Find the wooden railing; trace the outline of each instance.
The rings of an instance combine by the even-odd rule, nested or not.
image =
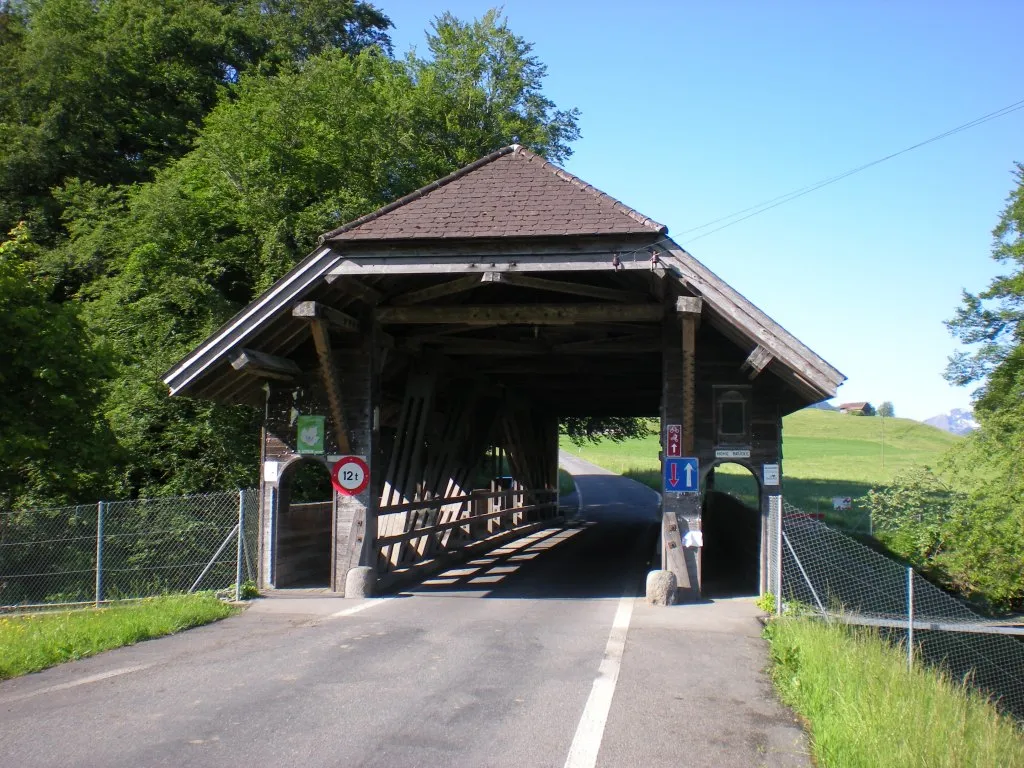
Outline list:
[[[557,516],[557,493],[553,491],[533,491],[515,489],[499,491],[474,491],[467,495],[437,498],[381,507],[378,511],[378,525],[381,530],[387,528],[379,522],[391,515],[406,515],[405,530],[400,533],[378,536],[375,541],[380,572],[387,572],[455,551],[469,544]]]

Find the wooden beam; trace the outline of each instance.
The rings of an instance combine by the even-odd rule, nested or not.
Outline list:
[[[676,313],[683,315],[692,315],[696,316],[699,323],[699,317],[703,307],[703,303],[700,297],[679,296],[676,301]]]
[[[319,302],[311,301],[303,301],[294,305],[292,313],[293,317],[309,320],[321,319],[330,325],[333,329],[342,331],[355,333],[361,330],[358,321],[354,318]]]
[[[554,346],[555,351],[566,354],[581,353],[585,354],[618,351],[625,352],[634,351],[638,352],[653,351],[660,351],[662,343],[660,338],[646,333],[640,333],[608,338],[588,339],[558,344]]]
[[[470,305],[446,307],[381,307],[376,310],[378,320],[385,324],[434,324],[445,323],[479,325],[570,325],[583,322],[614,320],[624,322],[652,322],[662,319],[663,307],[657,304],[559,304],[547,305],[537,304],[533,305]]]
[[[543,355],[550,354],[552,350],[550,345],[536,342],[525,342],[501,340],[465,338],[439,338],[436,343],[431,343],[431,347],[439,346],[445,354],[462,355]]]
[[[572,282],[533,277],[525,274],[510,272],[506,273],[495,273],[501,278],[501,282],[516,286],[565,294],[576,295],[628,303],[641,303],[647,298],[645,294]]]
[[[741,371],[750,369],[749,379],[753,380],[766,368],[773,358],[772,353],[758,344],[741,366]]]
[[[347,454],[351,453],[351,443],[346,421],[344,417],[340,383],[338,379],[331,349],[329,333],[325,321],[320,319],[312,319],[310,327],[320,364],[320,371],[327,397],[334,429],[336,442],[340,453]]]
[[[695,414],[696,406],[695,373],[696,330],[699,319],[699,305],[700,299],[696,299],[698,308],[696,312],[690,311],[681,313],[682,323],[682,353],[683,399],[682,448],[683,456],[693,456],[695,447]],[[677,301],[677,310],[679,305]]]
[[[385,297],[383,293],[369,286],[352,276],[342,276],[338,274],[329,273],[325,278],[326,282],[331,285],[340,280],[339,287],[345,292],[362,300],[371,306],[375,306],[381,303]]]
[[[250,349],[243,349],[234,350],[230,355],[231,364],[234,369],[245,373],[261,377],[290,381],[302,375],[302,370],[293,360]]]
[[[467,291],[479,287],[483,282],[482,278],[487,276],[471,275],[466,277],[456,279],[393,297],[389,303],[395,306],[408,306]]]

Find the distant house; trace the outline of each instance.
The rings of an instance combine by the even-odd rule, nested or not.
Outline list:
[[[844,403],[839,405],[839,411],[842,413],[865,416],[863,415],[871,415],[875,412],[874,409],[869,402],[852,402],[850,403]]]

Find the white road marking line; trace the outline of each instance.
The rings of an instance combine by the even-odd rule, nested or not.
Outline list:
[[[353,615],[381,604],[388,602],[394,598],[379,598],[375,599],[368,599],[364,602],[358,605],[337,612],[328,616],[327,619],[339,618]]]
[[[11,703],[38,696],[97,682],[114,677],[139,671],[155,666],[155,663],[120,668],[89,676],[73,681],[44,688],[31,692],[10,697],[0,697],[0,705]]]
[[[635,597],[623,596],[619,602],[601,664],[574,736],[564,768],[593,768],[596,764],[619,673]]]

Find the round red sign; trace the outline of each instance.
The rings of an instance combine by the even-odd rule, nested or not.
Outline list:
[[[370,471],[367,463],[363,458],[356,456],[343,456],[333,465],[331,473],[332,484],[339,493],[352,496],[360,494],[367,488],[370,478]]]

